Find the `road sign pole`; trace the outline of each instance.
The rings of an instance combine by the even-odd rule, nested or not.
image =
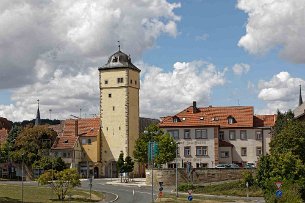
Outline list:
[[[153,175],[154,161],[154,153],[153,155],[154,151],[153,146],[154,146],[154,142],[150,142],[150,146],[151,144],[150,148],[151,152],[150,151],[152,162],[152,175],[151,173],[152,181],[151,179],[152,183],[152,202],[154,202],[154,182]]]

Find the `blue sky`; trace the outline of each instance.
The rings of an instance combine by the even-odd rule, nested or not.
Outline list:
[[[109,0],[90,2],[79,0],[53,3],[52,1],[19,3],[9,2],[2,6],[3,14],[0,18],[0,25],[5,28],[0,33],[0,71],[0,115],[15,121],[34,118],[36,110],[36,100],[40,98],[42,117],[48,117],[50,108],[53,113],[53,118],[66,119],[72,114],[77,115],[80,107],[85,115],[98,114],[99,102],[98,77],[97,67],[106,63],[108,57],[117,50],[117,40],[121,41],[122,50],[131,56],[135,64],[141,69],[141,94],[140,102],[141,116],[157,118],[164,115],[174,114],[190,105],[194,99],[202,106],[207,105],[221,106],[234,105],[247,105],[255,107],[255,112],[260,114],[275,113],[277,109],[284,111],[295,108],[298,102],[299,84],[305,85],[305,46],[304,31],[305,15],[301,8],[305,8],[305,3],[301,3],[297,0],[228,0],[224,1],[206,0],[195,0],[175,1],[171,0],[133,1]]]

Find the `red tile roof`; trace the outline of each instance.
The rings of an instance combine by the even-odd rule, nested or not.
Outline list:
[[[234,145],[230,143],[223,140],[219,140],[219,147],[234,147]]]
[[[58,136],[55,141],[52,147],[52,149],[73,149],[75,145],[78,140],[78,136]]]
[[[64,121],[62,133],[59,133],[57,139],[54,144],[53,143],[52,149],[70,149],[74,147],[75,143],[78,139],[79,136],[83,136],[94,137],[98,136],[100,132],[100,118],[83,118],[81,119],[69,119]]]
[[[197,126],[220,126],[223,128],[248,127],[253,127],[253,107],[249,106],[240,106],[218,107],[209,107],[197,108],[197,112],[193,113],[193,106],[191,106],[179,113],[174,116],[168,116],[163,119],[160,124],[160,127],[173,127],[190,126],[188,127]],[[231,124],[228,123],[228,117],[234,117],[234,122]],[[178,117],[180,122],[173,122],[173,117]]]
[[[274,115],[268,115],[254,116],[254,111],[252,106],[239,106],[217,107],[208,107],[198,108],[194,113],[192,105],[181,112],[173,116],[168,116],[163,118],[160,123],[159,127],[187,127],[210,126],[219,126],[222,128],[230,128],[253,127],[270,127],[274,125],[275,120]],[[230,123],[229,125],[228,118],[232,117],[234,121],[231,125]],[[174,120],[179,121],[174,123]]]
[[[6,142],[8,135],[8,130],[3,128],[1,129],[0,130],[0,144],[2,144]]]
[[[79,119],[78,122],[78,134],[82,136],[93,136],[95,137],[99,135],[100,131],[100,118],[88,118],[84,119]]]

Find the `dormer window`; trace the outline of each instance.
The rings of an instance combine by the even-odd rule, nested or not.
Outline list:
[[[204,120],[204,117],[200,117],[200,120]]]
[[[118,62],[118,57],[114,56],[112,59],[112,62]]]
[[[230,116],[226,119],[228,119],[228,124],[232,124],[236,122],[235,121],[234,117]]]
[[[180,122],[180,119],[176,116],[173,117],[173,122],[175,123]]]

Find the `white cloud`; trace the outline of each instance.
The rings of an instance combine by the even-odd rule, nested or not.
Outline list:
[[[238,64],[235,64],[232,68],[232,69],[234,73],[234,74],[239,75],[245,74],[249,72],[250,68],[250,65],[242,63]]]
[[[44,1],[1,1],[0,4],[0,68],[1,72],[0,81],[0,89],[17,87],[38,82],[43,78],[49,78],[55,70],[62,69],[65,75],[67,73],[76,75],[78,72],[91,66],[97,66],[115,51],[117,40],[121,41],[122,49],[128,52],[134,59],[139,57],[144,50],[153,46],[156,39],[163,33],[173,36],[177,35],[176,23],[180,20],[179,16],[175,15],[174,9],[180,7],[180,4],[174,3],[170,3],[165,0],[150,0],[152,1],[140,0],[136,1],[130,0],[104,0],[96,1],[74,0],[56,1],[46,0]]]
[[[210,36],[206,33],[203,34],[195,37],[196,40],[206,41],[204,40],[207,40],[209,37]]]
[[[305,28],[305,1],[295,0],[238,0],[237,7],[248,14],[248,21],[246,27],[246,34],[239,40],[238,46],[242,47],[252,54],[262,54],[273,48],[280,47],[281,49],[280,55],[284,58],[295,63],[305,63],[305,34],[304,36]]]
[[[263,111],[267,111],[275,113],[277,109],[282,111],[286,111],[289,109],[294,109],[298,105],[299,91],[299,87],[300,83],[305,88],[305,80],[297,77],[293,77],[287,72],[281,72],[272,77],[269,81],[260,81],[258,85],[259,91],[258,98],[266,102],[268,107]],[[304,90],[303,93],[304,96]]]
[[[170,3],[165,0],[140,0],[136,1],[130,0],[104,0],[96,1],[74,0],[56,1],[47,0],[43,1],[0,1],[0,8],[0,89],[11,89],[13,105],[0,105],[0,115],[15,121],[34,118],[37,106],[36,100],[41,99],[41,113],[43,118],[49,117],[49,109],[52,109],[53,118],[65,119],[71,114],[79,115],[79,109],[82,108],[83,114],[99,113],[99,103],[98,74],[97,67],[104,65],[110,55],[117,50],[117,41],[120,40],[122,50],[131,55],[132,59],[137,60],[145,50],[153,46],[157,38],[164,33],[173,37],[177,35],[177,23],[181,18],[174,13],[175,9],[180,7],[180,3]]]
[[[197,101],[199,105],[207,105],[209,102],[211,92],[214,87],[222,85],[226,82],[224,77],[227,70],[218,71],[214,65],[203,61],[194,61],[192,62],[177,62],[173,65],[173,69],[169,72],[165,72],[161,69],[157,67],[150,67],[145,64],[143,64],[145,72],[142,75],[140,98],[141,104],[140,108],[141,110],[141,115],[147,117],[153,117],[157,118],[161,116],[172,114],[181,110],[192,104],[192,101]]]

